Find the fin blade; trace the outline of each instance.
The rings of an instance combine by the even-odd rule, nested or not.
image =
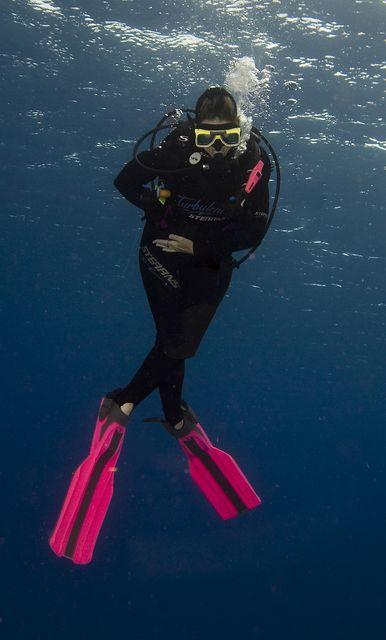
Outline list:
[[[116,464],[120,454],[123,443],[125,428],[117,422],[111,422],[101,436],[101,422],[98,418],[94,433],[91,450],[88,456],[79,466],[74,473],[55,527],[49,541],[50,546],[56,555],[70,559],[77,564],[86,564],[91,561],[100,530],[105,518],[113,493]]]
[[[179,441],[181,446],[188,458],[191,477],[223,520],[232,518],[247,510],[253,509],[261,504],[261,500],[232,456],[213,445],[201,425],[197,422],[196,429],[187,436]]]
[[[78,506],[82,499],[87,480],[94,465],[93,457],[89,455],[76,470],[73,475],[66,496],[54,530],[49,541],[49,545],[56,555],[60,557],[65,556],[66,548],[76,516]]]

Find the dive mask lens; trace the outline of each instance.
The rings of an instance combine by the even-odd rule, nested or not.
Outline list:
[[[239,144],[240,142],[240,130],[239,128],[235,130],[229,130],[225,131],[221,134],[221,138],[224,144],[228,146],[235,146]]]
[[[202,147],[211,146],[214,142],[215,136],[214,132],[203,130],[197,129],[195,130],[196,140],[196,146]]]

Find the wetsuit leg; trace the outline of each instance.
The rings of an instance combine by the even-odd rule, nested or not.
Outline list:
[[[123,389],[114,394],[115,401],[121,405],[127,402],[137,405],[158,387],[166,420],[173,425],[182,420],[181,403],[181,396],[184,377],[185,359],[194,356],[205,333],[230,283],[232,269],[224,264],[217,270],[198,267],[190,262],[186,263],[186,255],[167,257],[155,253],[155,248],[142,245],[140,252],[140,269],[143,282],[157,331],[156,344],[150,352],[130,383]]]
[[[127,403],[133,403],[135,407],[157,388],[159,388],[165,417],[167,421],[174,425],[182,419],[182,411],[180,407],[182,389],[184,377],[184,360],[171,358],[164,354],[160,347],[157,343],[149,353],[129,384],[124,388],[114,391],[107,395],[113,398],[116,403],[120,405]]]
[[[182,389],[184,380],[185,368],[185,360],[181,359],[175,359],[176,365],[171,371],[169,375],[159,383],[159,391],[164,414],[167,421],[173,426],[179,422],[183,417],[183,413],[181,409],[182,393]]]
[[[177,254],[166,256],[155,255],[155,249],[141,246],[140,259],[140,267],[142,279],[157,330],[157,338],[165,354],[175,359],[186,359],[194,356],[229,286],[232,273],[232,266],[224,262],[216,269],[199,266],[190,260],[186,262],[186,256]],[[166,271],[161,277],[161,269],[154,270],[155,259]],[[171,263],[173,255],[174,269]]]

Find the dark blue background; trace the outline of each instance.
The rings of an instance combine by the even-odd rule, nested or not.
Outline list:
[[[379,26],[384,16],[380,2],[254,1],[171,2],[3,0],[1,11],[1,287],[3,419],[0,544],[1,571],[0,628],[4,638],[63,639],[84,637],[150,639],[262,638],[269,640],[357,640],[385,638],[385,303],[384,114],[380,78],[383,52]],[[172,106],[191,106],[208,84],[222,83],[230,62],[244,55],[252,56],[259,68],[272,64],[268,101],[257,101],[253,120],[271,139],[282,163],[283,187],[278,214],[260,251],[239,270],[196,358],[188,362],[184,394],[217,444],[233,453],[263,498],[262,508],[234,521],[222,523],[193,486],[176,443],[158,426],[143,426],[142,417],[160,413],[159,397],[154,393],[133,415],[121,460],[114,498],[91,566],[77,567],[52,555],[47,542],[72,472],[86,454],[101,394],[128,381],[151,346],[155,333],[137,268],[137,247],[142,225],[140,213],[113,191],[112,179],[131,154],[134,140]]]

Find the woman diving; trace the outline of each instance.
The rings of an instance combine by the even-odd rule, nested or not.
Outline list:
[[[196,103],[195,116],[177,124],[159,146],[140,153],[121,170],[114,183],[119,192],[130,202],[144,211],[145,223],[139,250],[140,272],[156,328],[155,343],[129,384],[105,394],[102,400],[89,455],[75,473],[50,543],[56,554],[68,557],[77,563],[89,562],[112,495],[115,465],[120,453],[127,423],[133,409],[158,388],[165,418],[161,420],[169,432],[176,437],[188,459],[191,476],[223,519],[229,518],[258,505],[260,500],[232,457],[213,446],[193,411],[182,398],[185,360],[194,356],[230,284],[234,265],[233,252],[257,246],[266,232],[269,213],[269,181],[271,165],[267,154],[252,132],[244,141],[235,99],[223,87],[211,87],[202,94]],[[155,177],[158,181],[158,190],[146,187]]]

